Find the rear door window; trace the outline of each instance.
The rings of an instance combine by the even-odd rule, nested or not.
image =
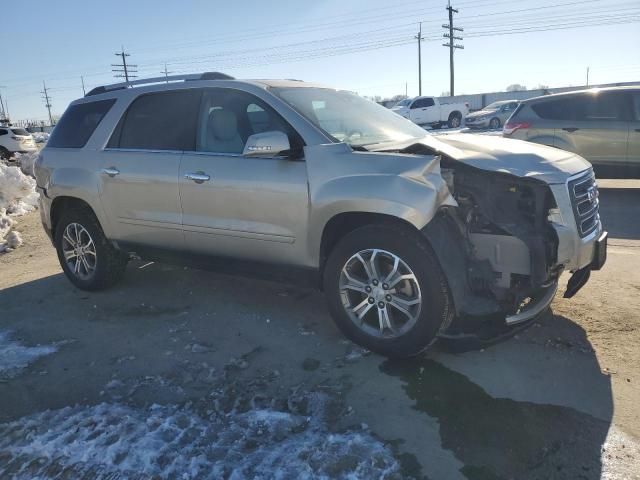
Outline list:
[[[84,147],[91,136],[106,114],[115,103],[115,99],[111,99],[73,105],[68,108],[58,122],[53,131],[47,144],[47,148],[80,148]]]
[[[201,93],[200,89],[189,89],[166,92],[144,94],[139,97],[130,105],[113,134],[107,147],[112,148],[151,150],[173,150],[177,151],[194,150],[197,115]]]

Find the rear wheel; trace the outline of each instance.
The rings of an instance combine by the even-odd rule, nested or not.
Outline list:
[[[448,126],[451,128],[456,128],[460,127],[462,119],[460,112],[452,112],[449,117],[448,122]]]
[[[501,124],[500,119],[496,118],[492,118],[489,125],[490,129],[495,129],[493,130],[500,128]]]
[[[123,275],[127,262],[127,256],[115,248],[106,238],[98,221],[92,212],[84,209],[73,209],[63,213],[55,228],[55,243],[60,264],[68,279],[77,287],[84,290],[98,290],[107,288],[117,282]]]
[[[331,252],[324,271],[324,288],[330,311],[337,325],[348,338],[370,350],[391,357],[406,357],[418,354],[432,344],[440,330],[449,324],[452,314],[449,291],[439,265],[427,241],[418,233],[407,228],[372,225],[361,228],[345,236]]]

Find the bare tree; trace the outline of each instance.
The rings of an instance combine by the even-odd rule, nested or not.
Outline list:
[[[527,89],[527,87],[523,85],[519,84],[510,84],[506,89],[507,92],[524,91],[528,90]]]

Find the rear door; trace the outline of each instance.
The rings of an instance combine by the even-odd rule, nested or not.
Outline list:
[[[148,246],[178,249],[184,248],[184,238],[181,228],[181,215],[178,184],[178,175],[182,152],[186,150],[192,150],[195,140],[195,124],[201,91],[194,89],[143,94],[133,101],[123,116],[111,137],[106,149],[101,152],[100,190],[102,203],[110,221],[116,240]]]
[[[291,126],[265,102],[252,94],[241,90],[224,88],[210,88],[204,90],[198,117],[198,126],[195,149],[184,154],[180,168],[179,182],[184,234],[188,248],[193,252],[261,261],[292,264],[302,258],[305,251],[309,204],[308,185],[306,165],[303,158],[267,157],[246,157],[241,154],[248,137],[253,134],[277,130],[287,134],[293,150],[302,153],[303,141]]]
[[[630,123],[630,103],[627,92],[615,91],[589,92],[574,96],[559,103],[556,107],[562,117],[560,124],[555,127],[555,146],[573,151],[584,157],[593,164],[606,165],[623,165],[626,161],[627,145]]]

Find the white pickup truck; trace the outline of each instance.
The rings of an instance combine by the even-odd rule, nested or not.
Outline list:
[[[403,100],[390,109],[393,111],[419,125],[428,125],[434,128],[439,128],[445,124],[452,128],[456,128],[461,126],[462,120],[469,112],[468,103],[464,102],[456,103],[440,103],[438,98],[422,96]]]

